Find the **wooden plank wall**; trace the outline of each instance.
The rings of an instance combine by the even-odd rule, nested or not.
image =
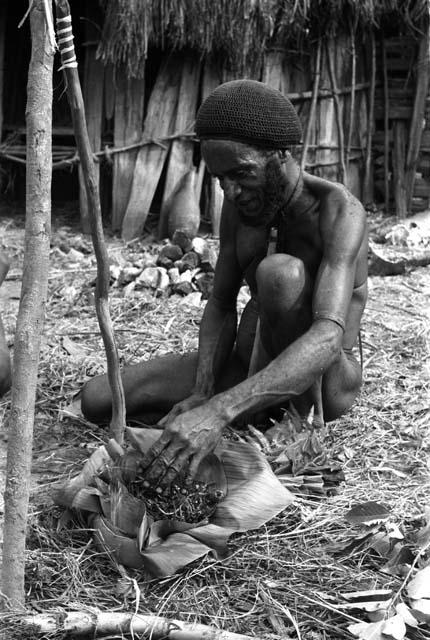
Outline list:
[[[383,75],[382,71],[379,86],[376,93],[374,154],[375,162],[375,197],[381,199],[388,186],[387,206],[390,213],[395,213],[399,218],[429,208],[430,184],[430,104],[428,94],[428,88],[423,91],[423,80],[420,74],[428,75],[429,66],[428,53],[428,32],[419,41],[409,38],[394,38],[386,39],[379,44],[380,59],[386,58],[386,90],[384,91]]]

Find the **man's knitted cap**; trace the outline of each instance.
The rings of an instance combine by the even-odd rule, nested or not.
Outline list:
[[[230,139],[270,149],[285,149],[300,142],[302,133],[300,121],[290,100],[279,91],[263,83],[252,80],[233,80],[225,83],[217,87],[206,99],[202,104],[198,112],[196,122],[196,133],[201,140],[208,139]]]

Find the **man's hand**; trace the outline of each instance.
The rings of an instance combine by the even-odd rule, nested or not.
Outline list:
[[[166,416],[160,420],[158,424],[163,427],[168,426],[178,416],[204,404],[210,399],[205,395],[201,393],[197,392],[193,392],[190,396],[186,398],[182,401],[174,405],[170,412]]]
[[[161,488],[167,487],[189,465],[186,479],[192,479],[195,475],[201,462],[206,455],[215,449],[222,435],[223,428],[228,424],[218,404],[211,400],[180,415],[169,422],[160,438],[147,453],[141,465],[146,481]]]

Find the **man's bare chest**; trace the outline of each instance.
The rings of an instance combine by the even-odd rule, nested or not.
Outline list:
[[[322,242],[318,227],[313,220],[302,220],[297,224],[282,224],[276,229],[257,228],[244,226],[237,230],[236,249],[237,259],[245,278],[251,289],[255,291],[255,273],[260,263],[268,254],[273,252],[289,254],[302,260],[308,272],[314,277],[321,261],[322,253]]]

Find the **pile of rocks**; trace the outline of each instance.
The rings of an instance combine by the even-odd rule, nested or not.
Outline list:
[[[169,295],[176,294],[186,296],[194,292],[200,292],[203,300],[208,298],[212,290],[217,254],[216,250],[203,238],[197,237],[191,240],[183,231],[176,231],[171,241],[161,247],[157,254],[147,254],[132,263],[111,266],[111,277],[118,285],[126,288],[125,296],[135,290],[146,288],[158,292],[165,292]]]

